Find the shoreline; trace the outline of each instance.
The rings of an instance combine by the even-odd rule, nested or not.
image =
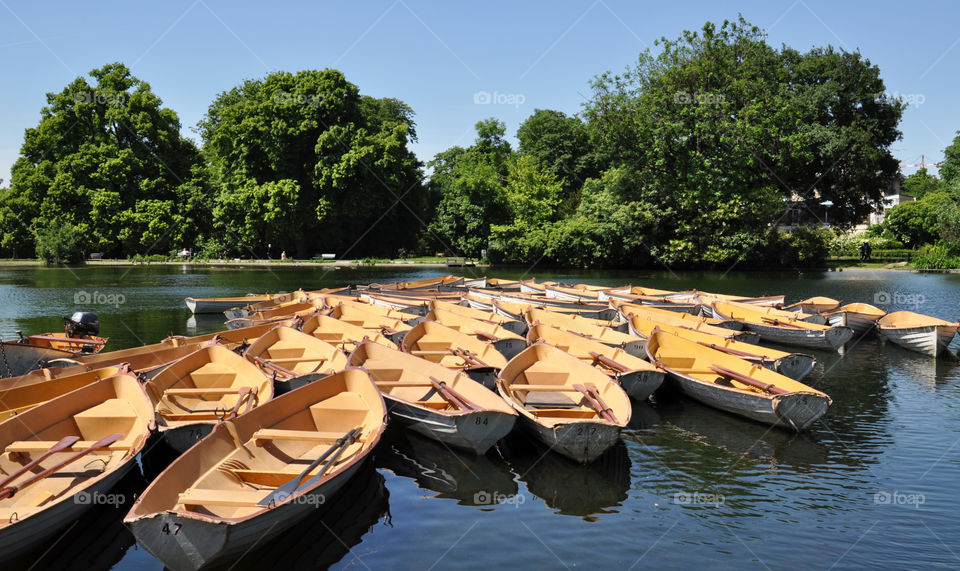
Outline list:
[[[449,265],[445,262],[415,261],[378,261],[374,263],[365,263],[361,260],[339,260],[330,262],[300,261],[250,260],[160,261],[145,262],[118,259],[114,260],[88,260],[81,266],[69,266],[73,267],[94,266],[142,266],[158,265],[238,268],[243,267],[282,267],[286,268],[297,267],[345,269],[378,268],[448,268],[452,270],[462,270],[466,268],[481,268],[486,269],[511,268],[515,266],[497,266],[486,263],[472,262],[467,265]],[[960,273],[960,269],[917,269],[906,267],[863,267],[852,265],[850,266],[832,266],[817,268],[774,268],[766,271],[837,272],[849,271],[854,272],[902,272],[947,274]],[[45,267],[41,260],[0,260],[0,267],[8,268],[25,267]],[[557,268],[561,269],[584,269],[582,268]]]

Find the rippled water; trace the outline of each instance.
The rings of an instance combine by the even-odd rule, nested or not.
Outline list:
[[[654,403],[636,405],[622,443],[591,467],[574,466],[515,433],[484,458],[453,454],[430,441],[390,428],[372,464],[322,510],[271,545],[256,548],[236,568],[295,568],[331,565],[338,568],[583,567],[622,568],[652,566],[747,568],[960,567],[960,527],[955,524],[960,501],[960,369],[955,361],[931,359],[870,338],[851,345],[845,355],[815,351],[819,366],[805,381],[830,394],[834,402],[826,418],[801,436],[749,422],[668,393]],[[88,293],[113,349],[154,342],[171,333],[195,334],[216,330],[223,320],[211,315],[192,320],[182,301],[186,295],[211,296],[423,278],[441,273],[433,270],[223,269],[153,266],[65,270],[0,268],[0,336],[61,329],[60,317],[90,305],[75,305]],[[569,272],[538,273],[536,277],[614,285],[628,282],[672,289],[687,288],[754,295],[785,293],[789,302],[820,294],[850,301],[889,303],[888,309],[911,309],[954,320],[960,312],[960,276],[846,271],[802,274]],[[39,560],[40,567],[158,569],[163,566],[135,544],[120,522],[125,509],[100,505]],[[159,447],[143,458],[144,471],[125,478],[120,490],[130,498],[172,458]],[[518,278],[523,272],[497,271],[490,275]]]

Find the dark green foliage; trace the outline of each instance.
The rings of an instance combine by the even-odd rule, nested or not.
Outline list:
[[[84,260],[83,241],[78,229],[75,225],[67,223],[51,224],[39,229],[35,234],[36,256],[48,265],[63,265],[80,263]]]

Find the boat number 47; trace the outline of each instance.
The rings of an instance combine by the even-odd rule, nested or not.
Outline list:
[[[162,533],[168,535],[172,534],[173,535],[178,535],[183,525],[179,523],[169,524],[171,523],[165,523],[162,528]]]

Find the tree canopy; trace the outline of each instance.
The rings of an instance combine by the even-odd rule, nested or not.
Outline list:
[[[194,203],[189,197],[199,189],[192,182],[201,158],[193,143],[181,136],[178,114],[163,106],[148,84],[133,76],[127,67],[116,62],[90,72],[93,83],[78,77],[59,93],[49,93],[38,126],[26,130],[19,157],[12,169],[11,185],[0,207],[0,230],[3,249],[22,255],[34,249],[44,250],[38,242],[46,236],[60,236],[50,228],[67,228],[75,235],[70,242],[79,251],[99,251],[115,255],[127,252],[165,252],[195,233],[199,215],[196,210],[182,206]]]

